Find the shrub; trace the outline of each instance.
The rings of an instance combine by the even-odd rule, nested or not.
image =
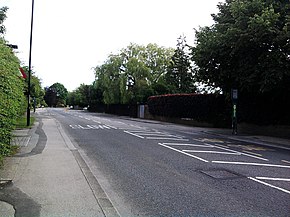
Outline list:
[[[5,155],[8,153],[9,145],[11,137],[11,132],[14,128],[15,123],[17,118],[24,113],[25,109],[25,98],[23,93],[24,87],[24,81],[19,75],[19,61],[10,48],[5,45],[5,41],[0,38],[0,145],[0,155]]]
[[[152,96],[148,98],[148,102],[149,112],[153,115],[168,117],[183,118],[190,118],[200,122],[205,122],[212,123],[217,126],[229,125],[231,116],[230,113],[230,108],[228,103],[223,95],[207,94],[167,94],[169,95]]]

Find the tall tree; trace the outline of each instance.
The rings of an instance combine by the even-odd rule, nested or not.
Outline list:
[[[45,92],[43,88],[41,87],[41,83],[40,79],[36,76],[34,71],[32,69],[31,71],[31,88],[30,93],[33,100],[35,100],[35,105],[37,106],[45,104],[44,102],[44,98]],[[25,71],[27,75],[29,71],[28,66],[25,66],[21,68]],[[28,86],[28,78],[26,78],[26,89]]]
[[[196,88],[194,84],[193,75],[191,68],[191,64],[188,50],[189,48],[187,44],[186,43],[186,37],[184,36],[180,36],[177,41],[177,47],[172,57],[171,61],[166,77],[167,82],[175,89],[175,92],[184,93],[190,93],[195,92]]]
[[[118,54],[110,55],[104,64],[95,68],[95,75],[96,77],[95,84],[98,90],[102,90],[105,104],[116,104],[121,103],[121,104],[141,102],[145,102],[149,96],[157,92],[151,87],[159,87],[157,83],[162,82],[172,55],[172,49],[159,47],[155,44],[148,44],[147,46],[143,46],[135,44],[131,44],[120,51]],[[161,84],[165,85],[164,82]]]
[[[5,20],[7,16],[6,17],[6,13],[8,9],[7,7],[4,7],[0,8],[0,37],[2,33],[3,34],[4,34],[6,30],[5,26],[3,25],[4,21]]]
[[[290,2],[283,0],[226,0],[226,2],[218,4],[219,13],[212,15],[215,22],[211,27],[203,27],[196,31],[196,44],[192,51],[193,60],[197,66],[196,73],[198,80],[212,86],[221,88],[225,93],[229,93],[231,88],[238,88],[241,93],[248,94],[274,93],[283,94],[290,92],[290,26]]]
[[[66,104],[67,97],[68,93],[67,89],[65,88],[63,84],[56,82],[58,83],[55,83],[49,87],[45,88],[45,97],[44,97],[46,102],[48,106],[55,106],[53,107],[60,106],[65,106]]]

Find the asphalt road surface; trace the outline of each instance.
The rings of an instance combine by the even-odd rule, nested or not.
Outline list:
[[[59,109],[50,109],[49,114],[57,120],[78,149],[92,172],[97,179],[115,207],[122,216],[259,216],[290,216],[290,152],[282,150],[254,145],[250,143],[239,142],[205,133],[205,129],[181,126],[173,124],[138,120],[88,112]]]

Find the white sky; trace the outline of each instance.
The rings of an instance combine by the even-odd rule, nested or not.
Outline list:
[[[42,81],[42,86],[49,86],[56,82],[62,83],[70,91],[76,89],[81,83],[90,84],[94,81],[94,72],[92,68],[103,63],[110,53],[117,53],[120,49],[128,46],[130,42],[145,45],[149,43],[155,43],[162,46],[175,48],[179,36],[183,34],[187,37],[187,43],[194,45],[194,28],[213,24],[211,14],[218,12],[216,5],[225,0],[80,0],[35,0],[32,55],[32,66],[37,75]],[[28,65],[31,10],[32,0],[0,0],[0,7],[5,6],[9,7],[7,15],[8,17],[4,24],[7,30],[5,37],[10,43],[18,45],[17,55],[24,65]]]

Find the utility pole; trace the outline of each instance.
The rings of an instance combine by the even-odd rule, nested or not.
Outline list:
[[[31,84],[31,62],[32,46],[33,26],[34,10],[34,0],[32,0],[32,4],[31,17],[31,24],[30,39],[30,43],[29,60],[29,68],[28,79],[28,83],[27,100],[27,126],[30,126],[30,100]]]

